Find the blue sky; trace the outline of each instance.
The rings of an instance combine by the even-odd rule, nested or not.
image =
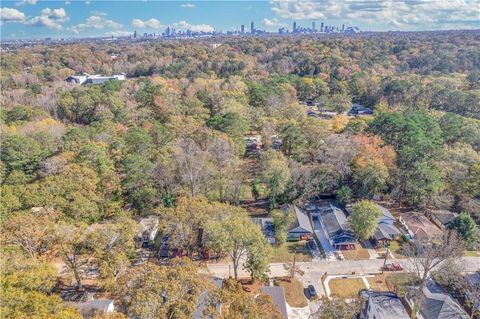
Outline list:
[[[302,26],[310,26],[313,20],[319,27],[320,21],[330,25],[358,26],[363,30],[401,30],[408,31],[421,30],[466,29],[480,28],[480,1],[472,0],[329,0],[314,1],[306,0],[238,1],[171,1],[149,0],[135,1],[119,0],[115,1],[97,0],[44,1],[40,0],[1,0],[1,39],[19,38],[72,37],[116,35],[130,35],[135,29],[139,32],[162,33],[168,25],[177,29],[206,30],[238,30],[243,23],[249,29],[250,21],[254,21],[256,28],[272,31],[282,27],[291,28],[293,21]]]

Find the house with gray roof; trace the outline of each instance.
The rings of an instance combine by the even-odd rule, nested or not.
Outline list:
[[[382,213],[382,215],[379,220],[379,223],[383,223],[393,225],[395,221],[395,219],[391,212],[386,208],[384,206],[378,205],[377,205],[380,209]]]
[[[361,290],[360,295],[365,301],[364,305],[360,314],[360,319],[409,319],[410,317],[404,307],[400,299],[396,294],[392,292],[379,291],[375,291]]]
[[[416,318],[423,319],[468,319],[470,317],[455,300],[438,285],[430,279],[425,285],[422,291],[422,295],[419,299],[414,297],[407,300],[408,304],[413,308],[415,302],[419,302],[419,312]]]
[[[388,209],[380,205],[378,205],[382,213],[382,215],[379,219],[378,227],[374,234],[371,238],[377,247],[382,247],[388,244],[393,240],[399,238],[402,234],[398,228],[394,225],[395,219],[394,217]]]
[[[313,230],[312,224],[308,212],[296,206],[293,206],[295,213],[296,218],[295,223],[292,228],[288,231],[287,238],[291,240],[294,239],[299,239],[312,236]]]
[[[427,217],[429,217],[432,222],[440,228],[443,229],[447,229],[449,226],[455,219],[458,215],[458,214],[448,210],[429,210],[427,213]]]
[[[357,237],[349,228],[347,217],[344,211],[338,207],[330,203],[326,206],[318,207],[316,211],[311,213],[314,217],[319,219],[323,230],[327,236],[327,238],[331,245],[334,249],[341,250],[346,250],[355,249],[355,245],[357,244]]]
[[[194,319],[198,319],[205,318],[204,314],[203,313],[207,306],[207,302],[210,295],[210,291],[205,291],[200,294],[198,302],[197,307],[192,317]],[[223,285],[223,279],[221,278],[214,277],[210,279],[213,281],[213,285],[218,289],[221,289]],[[215,306],[219,309],[221,305],[219,304]]]
[[[277,306],[283,316],[283,318],[288,319],[288,316],[284,289],[283,287],[275,286],[264,286],[266,287],[261,287],[261,291],[266,294],[270,296],[272,300],[272,303]]]

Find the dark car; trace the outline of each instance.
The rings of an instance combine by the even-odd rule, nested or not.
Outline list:
[[[308,285],[307,289],[310,296],[311,297],[313,297],[317,296],[317,293],[313,285]]]

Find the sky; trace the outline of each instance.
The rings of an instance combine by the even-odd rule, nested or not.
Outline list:
[[[178,30],[209,31],[239,30],[242,23],[248,31],[252,20],[255,24],[255,28],[274,32],[283,26],[291,31],[294,20],[300,26],[309,27],[314,20],[318,29],[321,21],[329,25],[342,26],[356,26],[365,31],[388,31],[393,30],[410,31],[457,29],[480,29],[480,0],[322,0],[318,1],[302,0],[242,1],[177,1],[143,0],[136,1],[120,0],[61,0],[53,1],[31,0],[1,0],[0,25],[2,39],[60,37],[120,36],[132,34],[134,30],[140,33],[163,33],[168,25]]]

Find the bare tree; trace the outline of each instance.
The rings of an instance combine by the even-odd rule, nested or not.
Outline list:
[[[208,157],[208,153],[202,150],[192,139],[187,138],[179,141],[174,156],[176,163],[178,176],[182,184],[184,184],[188,189],[191,196],[194,196],[200,193],[203,187],[205,187],[209,180],[211,175],[209,167]]]
[[[417,277],[422,289],[426,282],[434,276],[442,274],[443,277],[447,276],[454,276],[458,275],[459,267],[457,267],[459,260],[463,253],[464,247],[464,243],[460,236],[454,231],[445,231],[437,238],[430,240],[417,240],[405,243],[402,247],[402,252],[407,258],[407,262],[404,266]]]
[[[86,248],[87,244],[87,225],[83,223],[80,223],[76,225],[63,222],[57,224],[56,235],[57,250],[61,258],[64,260],[66,268],[71,272],[76,282],[78,288],[82,288],[82,283],[81,281],[84,274],[84,267],[89,264],[89,260]]]
[[[320,306],[316,312],[310,315],[309,319],[348,319],[353,317],[359,313],[361,309],[362,303],[359,298],[354,298],[347,302],[345,299],[333,295],[331,299],[324,297],[320,300]]]

